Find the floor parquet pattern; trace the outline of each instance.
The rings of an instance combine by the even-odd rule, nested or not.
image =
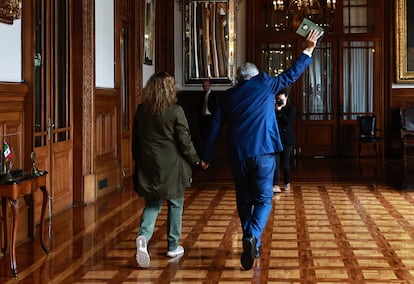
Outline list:
[[[165,256],[167,248],[166,231],[167,209],[163,208],[157,220],[155,232],[149,244],[151,263],[148,269],[138,268],[135,261],[135,238],[144,202],[135,195],[130,185],[101,199],[98,204],[70,209],[55,217],[49,225],[51,254],[45,256],[37,240],[20,244],[16,250],[19,273],[18,278],[13,278],[10,270],[8,253],[0,258],[0,283],[215,283],[414,283],[414,192],[396,190],[386,185],[367,183],[339,182],[293,182],[291,191],[273,196],[273,211],[262,239],[262,257],[256,260],[252,270],[244,271],[240,265],[241,243],[242,234],[235,204],[234,188],[229,177],[223,176],[211,183],[197,181],[186,192],[183,219],[182,244],[186,254],[173,260]]]

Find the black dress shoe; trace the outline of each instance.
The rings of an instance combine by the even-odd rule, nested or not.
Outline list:
[[[255,255],[255,258],[260,258],[261,256],[261,247],[257,247]]]
[[[241,256],[241,263],[244,269],[249,270],[253,267],[254,260],[256,253],[256,238],[253,236],[248,236],[243,238],[243,252]]]

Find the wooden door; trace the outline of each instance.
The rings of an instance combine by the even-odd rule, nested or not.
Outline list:
[[[337,98],[333,96],[335,85],[332,57],[333,53],[332,45],[328,43],[320,43],[318,47],[313,54],[313,62],[299,79],[299,80],[285,90],[289,97],[289,102],[296,110],[294,125],[296,139],[296,143],[293,149],[294,155],[299,155],[307,157],[322,157],[336,155],[337,151],[337,143],[339,119],[333,106],[337,103]],[[262,57],[262,68],[268,72],[271,76],[276,76],[284,71],[294,63],[295,54],[303,50],[303,41],[299,41],[295,44],[287,42],[271,43],[263,44],[261,53]]]
[[[313,62],[299,80],[289,88],[290,101],[297,109],[295,124],[297,142],[294,149],[295,154],[306,157],[355,156],[357,152],[356,121],[358,116],[364,114],[377,114],[379,128],[383,128],[384,114],[384,63],[381,59],[384,52],[382,39],[384,27],[382,21],[384,11],[383,7],[384,1],[363,0],[357,1],[338,1],[336,5],[329,1],[286,1],[290,4],[261,0],[248,3],[248,19],[252,19],[252,32],[247,34],[247,54],[254,54],[255,62],[261,63],[260,67],[274,77],[290,66],[305,46],[305,40],[295,33],[301,18],[309,18],[326,31],[312,54]]]
[[[375,114],[380,118],[382,114],[381,103],[382,99],[381,92],[375,91],[380,89],[379,51],[379,44],[377,40],[341,40],[339,53],[335,48],[336,44],[327,38],[319,43],[312,56],[313,60],[300,79],[287,90],[290,102],[297,110],[294,123],[296,136],[296,143],[294,147],[294,154],[304,157],[322,158],[332,156],[356,156],[356,120],[359,115],[366,114]],[[293,63],[294,45],[287,43],[269,43],[262,46],[262,63],[264,70],[268,70],[270,75],[277,76]],[[296,52],[303,50],[302,42],[298,42]],[[340,66],[335,65],[334,62],[341,62]]]
[[[334,48],[335,44],[328,39],[323,42],[319,43],[313,54],[313,61],[303,76],[301,82],[296,85],[296,93],[300,87],[300,95],[295,97],[293,101],[298,107],[296,126],[298,139],[295,153],[307,157],[319,157],[336,156],[347,157],[356,155],[357,141],[356,120],[359,115],[368,114],[375,114],[379,117],[382,117],[381,101],[382,97],[380,90],[379,47],[378,40],[343,40],[339,42],[340,49],[338,53]],[[342,63],[334,66],[333,61]]]
[[[38,168],[48,171],[48,187],[50,195],[50,214],[56,214],[71,206],[73,202],[73,184],[72,180],[73,172],[72,104],[71,83],[70,75],[71,73],[69,61],[71,48],[70,43],[69,0],[36,0],[36,37],[34,112],[34,149],[37,159],[36,163]]]
[[[312,56],[312,63],[307,69],[301,78],[300,82],[296,84],[294,90],[297,95],[292,98],[292,103],[296,105],[297,113],[296,122],[295,120],[297,142],[294,149],[294,153],[299,156],[321,158],[328,156],[337,156],[343,150],[338,147],[338,142],[340,134],[340,120],[338,116],[337,108],[339,97],[334,95],[337,91],[336,85],[338,81],[337,71],[335,71],[333,62],[335,52],[332,43],[328,40],[319,43]]]

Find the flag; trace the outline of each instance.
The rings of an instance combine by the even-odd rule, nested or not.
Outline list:
[[[4,158],[7,159],[12,159],[13,155],[11,150],[7,143],[8,142],[4,142],[4,148],[3,146],[4,154]]]

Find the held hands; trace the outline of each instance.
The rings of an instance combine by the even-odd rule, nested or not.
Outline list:
[[[197,166],[204,170],[208,168],[209,164],[205,164],[207,163],[202,160],[198,162],[197,161]]]
[[[206,170],[209,166],[209,164],[207,164],[203,161],[201,161],[200,167],[204,170]]]
[[[196,162],[196,166],[197,166],[204,170],[208,168],[209,166],[209,164],[207,164],[203,161],[201,160]]]

